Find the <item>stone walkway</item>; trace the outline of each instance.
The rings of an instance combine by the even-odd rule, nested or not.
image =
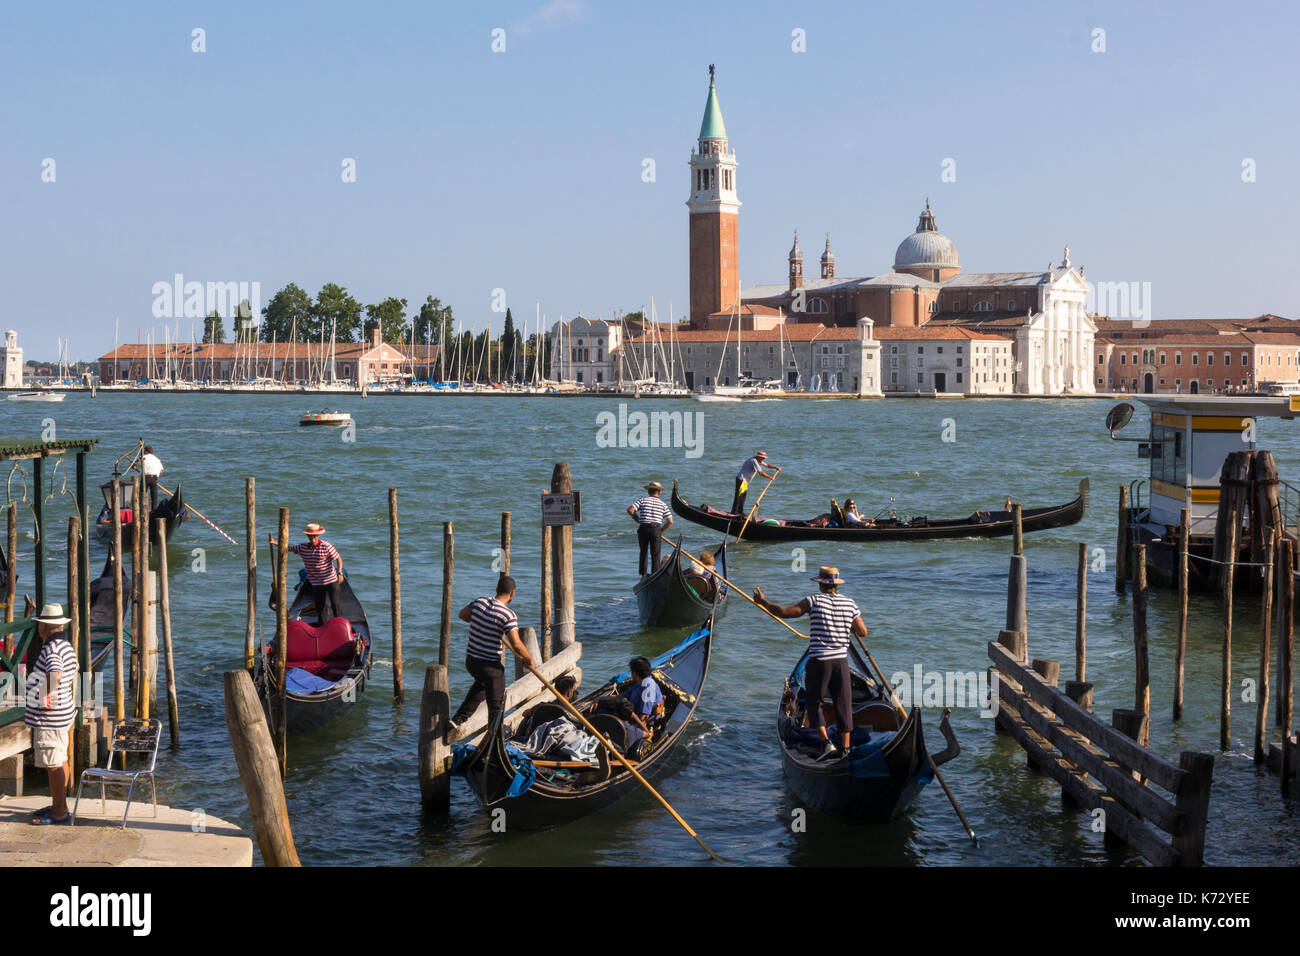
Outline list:
[[[156,820],[152,815],[152,804],[133,801],[127,829],[119,827],[125,803],[108,799],[105,813],[101,814],[99,798],[83,798],[76,826],[33,826],[30,822],[33,813],[50,804],[48,796],[0,797],[0,867],[16,866],[252,866],[253,848],[252,840],[234,825],[210,816],[201,820],[202,832],[195,832],[196,818],[190,811],[159,806]]]

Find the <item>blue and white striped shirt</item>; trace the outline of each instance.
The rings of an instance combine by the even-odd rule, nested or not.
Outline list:
[[[634,506],[636,519],[639,524],[654,524],[663,525],[669,516],[670,509],[660,496],[647,495],[637,501]]]
[[[811,621],[809,649],[810,657],[823,660],[839,660],[847,657],[853,621],[861,615],[857,604],[849,597],[836,593],[819,593],[806,597],[810,605],[810,617]]]
[[[476,659],[499,662],[504,666],[504,642],[507,634],[518,626],[517,616],[507,605],[491,597],[484,596],[477,599],[471,604],[470,633],[467,655]]]

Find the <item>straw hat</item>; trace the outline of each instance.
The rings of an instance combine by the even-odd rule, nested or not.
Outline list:
[[[326,530],[324,526],[314,522],[308,524],[303,530],[303,534],[318,536],[323,534]]]
[[[765,451],[757,451],[754,457],[760,459],[764,459],[768,456]]]
[[[64,615],[62,604],[52,603],[44,605],[40,613],[35,619],[39,623],[50,625],[60,625],[68,623],[71,619]]]
[[[647,491],[654,492],[664,490],[664,486],[657,481],[653,481],[644,486]]]
[[[829,566],[821,566],[819,570],[819,575],[811,578],[814,581],[826,585],[839,585],[845,583],[844,579],[840,578],[837,567]]]

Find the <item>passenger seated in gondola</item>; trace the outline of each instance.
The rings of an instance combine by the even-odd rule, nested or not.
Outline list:
[[[636,713],[631,702],[620,696],[610,711],[624,723],[626,743],[623,754],[634,759],[641,759],[649,739],[650,729],[646,719]]]
[[[664,695],[653,677],[650,661],[643,656],[639,656],[628,662],[634,682],[621,696],[627,699],[631,704],[635,713],[642,718],[646,727],[650,728],[664,714]]]
[[[707,601],[713,601],[718,589],[718,579],[714,569],[715,561],[714,555],[707,551],[702,551],[698,558],[692,559],[692,565],[687,572],[687,576],[692,586],[700,598]]]
[[[874,520],[863,517],[859,512],[854,499],[846,499],[845,505],[843,510],[844,516],[844,522],[846,527],[860,526],[869,526],[874,525]]]

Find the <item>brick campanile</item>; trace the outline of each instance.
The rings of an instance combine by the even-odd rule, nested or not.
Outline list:
[[[738,212],[741,204],[737,197],[735,177],[736,159],[734,151],[730,151],[714,84],[714,66],[709,65],[710,82],[697,150],[693,151],[689,162],[692,182],[689,201],[690,301],[691,326],[701,325],[709,314],[734,309],[739,300],[738,265]]]

